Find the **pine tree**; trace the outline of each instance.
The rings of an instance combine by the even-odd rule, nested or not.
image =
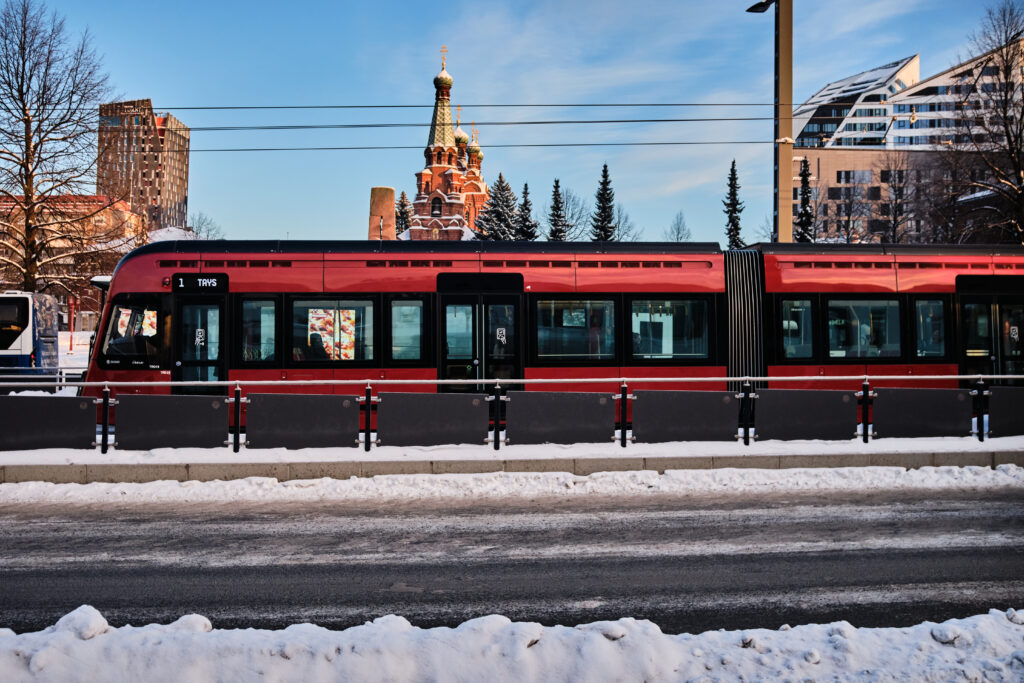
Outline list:
[[[612,189],[607,164],[604,164],[600,183],[596,195],[595,210],[591,222],[591,241],[609,241],[614,239],[616,227],[615,220],[614,193]]]
[[[724,212],[727,217],[726,235],[729,249],[738,249],[744,246],[740,236],[740,214],[744,208],[744,204],[738,198],[739,185],[735,159],[733,160],[728,178],[727,198],[723,200]]]
[[[402,191],[399,198],[396,202],[395,213],[395,222],[396,234],[406,231],[409,227],[412,216],[412,207],[407,197],[406,193]]]
[[[548,215],[549,232],[548,233],[548,241],[567,241],[568,223],[565,213],[563,196],[559,186],[559,180],[555,178],[552,194],[552,200]]]
[[[528,184],[524,184],[522,195],[522,199],[519,205],[515,227],[515,239],[521,241],[533,241],[537,239],[539,235],[539,226],[537,221],[533,218],[532,211],[532,204],[529,198]]]
[[[500,173],[498,179],[491,189],[488,201],[476,219],[475,228],[481,235],[481,239],[488,240],[513,240],[515,236],[517,212],[517,198],[509,185]]]
[[[798,242],[813,242],[815,238],[814,231],[814,212],[811,203],[810,175],[811,175],[808,159],[802,159],[799,175],[800,179],[799,200],[799,207],[794,238]]]

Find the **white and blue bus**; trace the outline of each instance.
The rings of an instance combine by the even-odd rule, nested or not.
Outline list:
[[[22,373],[35,374],[57,372],[59,363],[58,354],[58,302],[53,295],[12,291],[5,291],[0,296],[0,374]]]

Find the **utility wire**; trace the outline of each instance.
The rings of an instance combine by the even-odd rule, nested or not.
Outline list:
[[[732,107],[755,106],[775,106],[775,103],[751,102],[747,103],[739,102],[698,103],[694,102],[684,102],[680,103],[575,103],[485,104],[461,104],[466,108],[536,108],[633,107]],[[284,110],[295,109],[299,110],[334,109],[432,109],[435,104],[399,104],[381,105],[360,104],[352,105],[228,105],[161,107],[153,107],[154,111],[183,110]],[[793,104],[780,104],[780,106],[796,106]]]
[[[491,144],[481,147],[485,149],[506,148],[546,148],[569,147],[607,147],[630,146],[689,146],[774,144],[770,140],[753,140],[751,141],[680,141],[634,142],[578,143],[535,143]],[[220,152],[265,152],[288,151],[366,151],[389,150],[423,150],[423,144],[413,146],[320,146],[298,147],[260,147],[238,148],[204,148],[160,150],[161,153]],[[148,152],[158,153],[156,149]]]

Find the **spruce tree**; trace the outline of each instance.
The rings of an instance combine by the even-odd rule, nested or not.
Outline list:
[[[517,207],[517,198],[509,185],[500,173],[498,179],[491,189],[488,201],[476,219],[475,228],[480,234],[482,240],[511,240],[515,238]]]
[[[591,241],[607,241],[614,240],[616,228],[615,221],[614,193],[612,189],[607,164],[604,164],[600,183],[596,195],[595,210],[591,222]]]
[[[809,163],[806,158],[802,160],[799,175],[800,179],[799,200],[799,206],[794,237],[796,242],[813,242],[815,237],[814,232],[814,212],[811,204],[810,173]]]
[[[518,209],[515,226],[515,239],[521,241],[533,241],[537,239],[539,235],[539,226],[537,221],[533,218],[532,211],[532,204],[529,198],[528,184],[524,184],[522,198]]]
[[[409,227],[412,216],[412,207],[407,197],[406,193],[402,191],[399,198],[396,202],[395,213],[395,222],[396,234],[406,231]]]
[[[555,178],[552,194],[552,200],[548,215],[549,232],[547,237],[548,241],[567,241],[568,224],[565,213],[563,196],[559,186],[559,180]]]
[[[729,249],[738,249],[744,246],[740,236],[740,214],[745,207],[738,197],[739,185],[735,159],[733,160],[728,178],[727,198],[723,200],[724,212],[727,217],[726,236]]]

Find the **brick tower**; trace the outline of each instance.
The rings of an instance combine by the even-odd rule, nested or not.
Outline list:
[[[436,94],[428,141],[424,152],[425,168],[416,175],[417,187],[409,229],[400,237],[413,240],[453,240],[474,239],[476,235],[474,228],[475,219],[488,197],[488,190],[481,173],[481,153],[475,130],[472,143],[457,121],[453,127],[449,94],[454,80],[446,70],[446,48],[442,47],[442,70],[434,79]]]

